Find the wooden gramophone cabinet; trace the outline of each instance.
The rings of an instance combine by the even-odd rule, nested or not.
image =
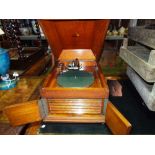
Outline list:
[[[131,128],[131,125],[115,107],[108,101],[109,93],[109,89],[103,74],[99,65],[99,60],[103,50],[104,41],[109,23],[109,20],[39,20],[39,23],[47,39],[50,46],[51,46],[52,52],[55,58],[56,64],[51,73],[47,77],[40,91],[41,97],[42,99],[38,101],[33,101],[12,106],[6,108],[5,112],[9,119],[12,125],[19,125],[42,120],[46,122],[88,123],[102,123],[106,122],[108,126],[114,134],[128,134]],[[94,78],[94,82],[88,87],[63,87],[57,84],[57,78],[59,74],[57,62],[61,62],[66,65],[67,65],[77,57],[84,70],[85,71],[93,73]]]

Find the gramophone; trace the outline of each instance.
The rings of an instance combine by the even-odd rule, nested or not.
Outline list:
[[[101,55],[104,41],[107,30],[110,20],[102,19],[100,20],[39,20],[39,23],[47,39],[49,44],[52,48],[52,52],[55,59],[55,65],[44,81],[43,85],[41,86],[40,93],[41,99],[22,103],[9,106],[4,109],[4,112],[8,118],[11,125],[16,126],[32,123],[43,122],[44,129],[53,122],[66,123],[105,123],[114,134],[128,134],[131,129],[131,125],[128,121],[108,99],[109,95],[109,89],[106,80],[99,64],[99,59]],[[33,123],[31,131],[37,126]],[[40,128],[43,126],[40,124],[37,130],[38,133]]]
[[[12,77],[9,76],[8,71],[10,67],[10,58],[7,50],[2,48],[0,48],[0,76],[1,74],[0,81],[0,90],[7,90],[15,87],[18,79],[17,76],[18,78],[18,73],[16,72],[14,72]],[[0,35],[3,35],[4,33],[0,28]]]

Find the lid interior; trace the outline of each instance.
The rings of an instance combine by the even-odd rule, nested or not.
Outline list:
[[[46,37],[54,55],[56,59],[58,59],[63,49],[91,49],[93,52],[98,61],[100,57],[103,50],[104,41],[108,27],[109,23],[109,20],[103,20],[105,19],[99,20],[95,20],[91,19],[93,20],[39,20],[39,23]]]

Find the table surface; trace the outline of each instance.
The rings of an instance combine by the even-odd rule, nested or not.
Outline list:
[[[39,92],[39,87],[41,84],[43,80],[43,77],[22,77],[18,82],[17,86],[14,88],[13,89],[0,91],[0,122],[6,122],[7,120],[3,113],[3,109],[7,106],[24,102],[27,102],[25,101],[36,99],[37,96],[35,95],[33,95],[37,92],[35,91]]]

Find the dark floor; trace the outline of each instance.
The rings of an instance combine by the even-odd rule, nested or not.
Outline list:
[[[123,80],[119,82],[122,84],[123,97],[110,97],[111,102],[115,105],[122,114],[129,120],[132,125],[132,129],[131,134],[145,135],[146,134],[148,135],[155,134],[155,112],[152,112],[148,110],[144,103],[142,99],[131,82],[130,80]]]
[[[100,123],[93,124],[77,123],[42,123],[42,125],[40,128],[40,134],[45,134],[62,135],[111,135],[111,132],[110,131],[105,124],[98,124]],[[45,127],[42,126],[46,125]]]
[[[141,135],[145,135],[155,134],[155,112],[152,112],[147,109],[138,93],[133,85],[130,80],[121,80],[120,82],[122,85],[123,96],[121,97],[114,97],[110,96],[110,100],[118,109],[130,122],[132,125],[132,129],[131,134]],[[45,128],[41,128],[40,130],[40,134],[70,134],[89,134],[93,135],[100,134],[100,135],[111,134],[110,132],[104,124],[72,124],[62,123],[64,124],[58,123],[47,123],[49,124],[42,123],[46,125]]]

